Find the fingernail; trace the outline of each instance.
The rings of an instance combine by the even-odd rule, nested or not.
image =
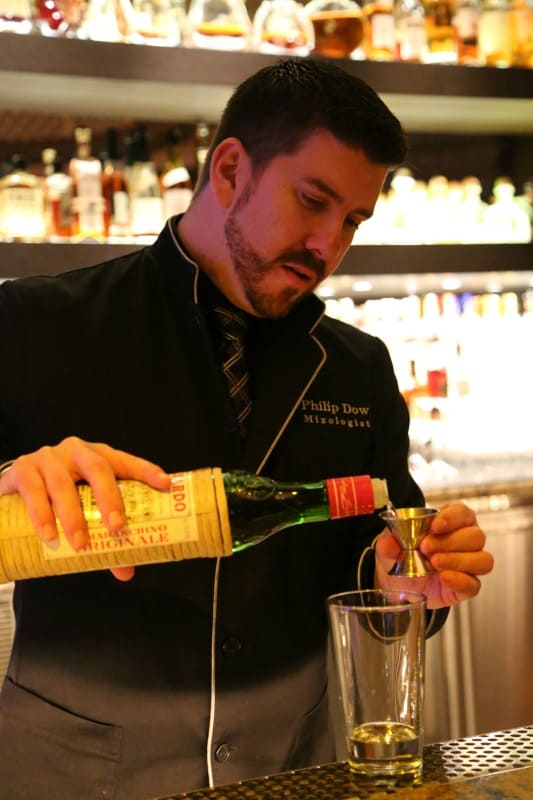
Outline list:
[[[79,550],[85,547],[88,542],[88,538],[86,534],[83,530],[79,530],[73,533],[72,540],[72,545],[75,550]]]
[[[40,533],[41,538],[47,541],[51,541],[57,537],[57,532],[54,527],[54,526],[49,523],[45,523],[41,528]]]
[[[118,511],[110,511],[108,518],[108,526],[110,530],[116,531],[123,527],[125,523],[124,515]]]

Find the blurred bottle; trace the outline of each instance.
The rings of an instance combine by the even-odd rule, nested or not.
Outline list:
[[[36,28],[41,35],[50,36],[63,36],[67,31],[69,26],[67,21],[64,16],[60,7],[55,0],[35,0],[34,5],[34,19]]]
[[[126,41],[135,27],[134,15],[130,0],[88,0],[87,8],[82,22],[77,33],[78,38],[88,39],[97,41],[116,42]]]
[[[533,0],[511,0],[510,12],[511,56],[511,65],[519,67],[533,67]]]
[[[44,194],[46,237],[48,241],[63,241],[71,238],[73,218],[72,208],[73,192],[73,182],[71,176],[62,171],[61,163],[54,148],[44,148],[41,155],[44,173]]]
[[[20,154],[16,154],[11,157],[9,171],[0,181],[0,237],[8,241],[38,241],[44,239],[45,229],[44,196],[41,180],[32,173],[28,172],[25,158]]]
[[[156,236],[160,231],[163,224],[163,207],[158,177],[155,165],[149,156],[148,137],[146,128],[140,124],[126,139],[126,177],[129,190],[130,204],[130,229],[133,236],[139,238]]]
[[[125,237],[129,235],[130,229],[130,214],[128,189],[125,172],[125,166],[120,151],[118,129],[109,127],[106,132],[105,149],[100,155],[102,166],[102,192],[105,203],[104,212],[104,228],[106,238]]]
[[[382,60],[389,61],[395,58],[395,24],[393,4],[393,0],[367,0],[363,6],[364,30],[363,50],[366,57],[371,60]]]
[[[294,0],[262,0],[253,18],[252,33],[252,45],[254,49],[263,52],[275,54],[289,53],[293,55],[305,56],[314,48],[314,35],[313,26],[304,11],[302,5]]]
[[[100,241],[104,239],[105,228],[104,221],[104,211],[105,205],[102,193],[102,169],[100,160],[92,155],[92,130],[86,126],[75,127],[74,135],[76,146],[76,153],[69,163],[68,172],[73,182],[73,210],[74,214],[73,229],[73,238],[77,240],[94,239]]]
[[[453,18],[453,23],[457,31],[458,43],[458,60],[460,64],[471,65],[479,64],[478,53],[478,33],[480,10],[479,0],[456,0]]]
[[[196,166],[196,172],[195,183],[197,183],[207,157],[211,141],[211,134],[209,126],[205,121],[201,120],[196,123],[194,136],[195,140]]]
[[[397,0],[394,13],[395,21],[396,55],[398,61],[419,62],[424,61],[427,53],[427,38],[424,6],[422,0]]]
[[[425,63],[458,63],[458,38],[457,31],[453,22],[454,10],[454,0],[426,0],[425,8],[426,14],[426,26],[428,45],[427,53],[425,59]]]
[[[191,44],[200,47],[227,50],[242,50],[246,48],[249,42],[252,26],[244,0],[191,0],[187,19]]]
[[[77,38],[81,26],[87,9],[87,0],[55,0],[55,3],[67,26],[67,28],[64,34],[67,38]]]
[[[172,216],[185,212],[189,206],[192,198],[192,183],[190,175],[183,158],[182,149],[183,136],[179,126],[175,126],[167,132],[167,143],[168,153],[164,171],[160,177],[160,181],[163,203],[163,216],[165,220]]]
[[[0,32],[7,31],[22,34],[29,34],[34,30],[32,0],[0,0]]]
[[[314,54],[330,57],[348,57],[357,52],[362,44],[364,35],[363,18],[361,7],[353,0],[311,0],[304,7],[305,12],[312,24],[314,32]]]
[[[528,243],[531,238],[531,228],[528,214],[515,199],[516,188],[510,177],[500,176],[494,183],[492,192],[494,200],[486,209],[484,223],[490,241],[497,243]]]
[[[512,44],[510,8],[508,0],[481,0],[478,35],[478,47],[480,63],[487,66],[510,67],[512,60]]]

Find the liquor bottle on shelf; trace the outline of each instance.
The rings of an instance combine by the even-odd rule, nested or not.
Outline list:
[[[305,56],[314,48],[314,35],[313,26],[304,11],[302,5],[294,0],[262,0],[253,18],[252,33],[251,39],[253,48],[258,51],[275,54],[287,54]]]
[[[458,43],[458,61],[460,64],[475,65],[479,63],[478,51],[478,33],[480,10],[479,0],[456,0],[453,18],[453,23],[457,31]]]
[[[105,203],[104,212],[104,229],[106,238],[111,239],[116,237],[121,238],[129,236],[130,230],[130,214],[128,189],[125,172],[125,167],[119,151],[119,134],[116,128],[111,127],[106,130],[105,150],[99,155],[102,165],[102,192]]]
[[[33,32],[34,28],[32,0],[0,0],[0,32],[12,32],[22,34],[28,34]]]
[[[50,36],[61,36],[65,34],[68,29],[68,23],[64,16],[61,8],[55,0],[35,0],[34,7],[34,19],[36,28],[41,35]]]
[[[64,241],[70,239],[72,234],[73,216],[73,184],[72,177],[62,171],[60,161],[57,156],[57,151],[53,148],[45,148],[42,152],[44,192],[46,231],[45,235],[48,241]]]
[[[126,139],[126,178],[129,191],[130,203],[130,232],[135,238],[150,240],[159,233],[164,221],[163,216],[163,206],[158,177],[155,165],[149,156],[148,136],[145,126],[139,124]]]
[[[485,209],[484,220],[484,225],[489,241],[498,242],[517,243],[521,242],[526,243],[531,240],[531,228],[529,216],[515,198],[516,189],[511,179],[505,175],[496,179],[492,188],[493,202]]]
[[[362,7],[354,0],[311,0],[304,7],[304,11],[311,21],[314,31],[314,54],[329,57],[354,57],[358,55],[363,56],[361,49],[364,33]]]
[[[533,0],[511,0],[509,15],[510,16],[511,50],[511,65],[519,67],[533,67]]]
[[[478,51],[480,63],[485,66],[504,67],[510,67],[512,60],[512,43],[510,6],[508,0],[481,0],[480,15],[478,29]]]
[[[368,0],[363,4],[364,28],[364,35],[363,48],[366,58],[373,60],[382,60],[389,61],[395,58],[395,25],[393,0]]]
[[[104,216],[105,204],[102,193],[102,168],[100,160],[92,155],[92,130],[86,126],[77,126],[74,131],[74,136],[76,144],[76,155],[70,160],[68,171],[73,181],[73,209],[74,213],[73,232],[74,241],[92,240],[103,241],[105,233]]]
[[[167,133],[167,139],[168,155],[163,172],[160,177],[160,182],[163,204],[163,213],[164,219],[186,211],[192,198],[192,183],[190,174],[185,164],[182,153],[183,136],[179,126],[173,126]]]
[[[211,132],[208,123],[202,120],[196,122],[194,135],[195,145],[196,163],[195,184],[197,183],[207,157],[211,141]]]
[[[398,0],[395,7],[395,23],[396,55],[397,61],[420,62],[425,60],[427,49],[427,38],[424,6],[422,0]]]
[[[166,492],[154,490],[145,484],[133,481],[119,481],[127,518],[126,527],[120,532],[110,535],[103,523],[90,488],[84,484],[78,488],[90,535],[90,544],[82,551],[73,551],[61,530],[59,540],[48,545],[38,538],[30,522],[23,502],[19,495],[0,496],[0,582],[42,576],[102,569],[116,566],[180,560],[188,558],[227,556],[258,544],[273,534],[298,524],[370,514],[389,505],[386,481],[368,476],[358,476],[303,483],[281,483],[265,477],[239,471],[222,473],[219,468],[206,468],[171,475],[171,489]]]
[[[189,37],[193,46],[226,50],[242,50],[246,48],[250,39],[252,24],[246,7],[245,0],[191,0],[187,18]]]
[[[44,196],[41,179],[32,173],[28,172],[26,160],[21,154],[14,154],[10,161],[10,171],[0,181],[0,237],[8,241],[39,241],[44,237],[45,229]]]
[[[456,28],[453,22],[454,8],[454,0],[426,0],[425,6],[428,47],[425,62],[430,63],[442,63],[449,64],[458,62],[458,37]]]

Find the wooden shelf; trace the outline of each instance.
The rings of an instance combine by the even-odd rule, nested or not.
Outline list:
[[[337,277],[368,275],[411,275],[416,273],[447,274],[465,270],[472,273],[485,273],[494,271],[523,272],[533,270],[533,244],[482,245],[424,245],[380,246],[360,245],[352,246],[336,272]],[[43,274],[51,275],[101,262],[138,249],[138,244],[103,244],[91,243],[69,244],[34,243],[5,243],[0,243],[0,279]]]
[[[277,57],[257,53],[204,50],[181,47],[159,47],[51,38],[35,35],[0,34],[0,104],[2,108],[17,111],[89,114],[103,116],[127,115],[149,120],[217,121],[233,88],[243,79],[263,66],[276,61]],[[533,134],[533,70],[518,68],[504,69],[447,65],[425,65],[347,60],[339,60],[343,67],[371,84],[400,118],[409,132],[457,132]]]

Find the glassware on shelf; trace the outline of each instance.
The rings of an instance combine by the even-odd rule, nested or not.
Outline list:
[[[353,0],[311,0],[303,7],[313,26],[314,32],[314,54],[330,57],[351,57],[362,56],[360,49],[364,33],[361,7]]]
[[[126,177],[130,199],[130,226],[131,234],[139,241],[149,241],[159,233],[164,222],[163,217],[163,204],[156,167],[149,154],[148,139],[147,131],[143,125],[138,125],[126,140]]]
[[[32,0],[0,0],[0,31],[12,32],[22,34],[30,34],[34,29]]]
[[[104,217],[105,204],[102,193],[102,168],[100,160],[92,155],[92,130],[86,126],[77,126],[74,132],[76,147],[76,152],[69,162],[68,172],[72,179],[74,196],[73,203],[74,218],[73,223],[73,235],[74,241],[81,241],[88,240],[103,241],[105,232]]]
[[[35,0],[34,5],[34,20],[37,31],[42,35],[47,36],[63,36],[67,31],[69,26],[67,21],[63,15],[62,11],[56,0]]]
[[[314,49],[314,34],[313,25],[305,13],[301,4],[293,0],[262,0],[253,18],[252,37],[253,48],[262,52],[277,54],[287,53],[304,56]]]
[[[73,218],[72,216],[73,184],[71,176],[63,172],[55,148],[44,148],[41,154],[43,165],[44,176],[45,234],[47,240],[63,242],[71,238]]]
[[[509,14],[510,18],[511,38],[511,65],[521,67],[533,67],[533,0],[511,0],[511,4]]]
[[[247,49],[251,33],[252,25],[244,0],[191,0],[187,18],[188,32],[188,43],[194,46],[224,50],[242,50]]]
[[[181,40],[184,14],[184,0],[177,2],[173,0],[132,0],[133,15],[130,26],[131,30],[128,40],[133,43],[169,46],[179,44]]]
[[[86,0],[55,0],[55,3],[67,26],[66,30],[64,34],[67,38],[77,38],[79,30],[82,24],[87,8],[87,4]]]
[[[134,15],[130,0],[89,0],[85,14],[77,33],[78,38],[98,41],[115,42],[124,42],[135,28]]]

